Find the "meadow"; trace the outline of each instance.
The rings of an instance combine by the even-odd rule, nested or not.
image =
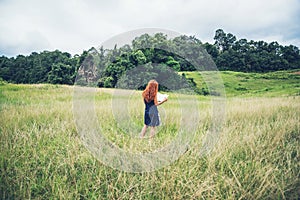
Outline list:
[[[224,121],[213,149],[208,154],[201,154],[201,149],[212,118],[211,111],[212,105],[210,96],[192,96],[199,101],[196,106],[199,110],[197,128],[183,154],[168,165],[152,171],[138,172],[126,172],[109,166],[100,161],[84,145],[74,118],[73,105],[74,88],[70,86],[41,84],[33,85],[20,85],[4,83],[0,85],[0,185],[0,199],[300,199],[300,142],[299,119],[300,114],[299,77],[291,72],[279,72],[271,74],[248,74],[232,72],[222,72],[227,97]],[[163,123],[153,140],[139,138],[138,134],[143,124],[143,104],[139,91],[130,91],[127,97],[113,89],[97,89],[92,99],[95,104],[95,113],[103,135],[116,146],[131,152],[151,152],[166,145],[176,138],[182,116],[176,94],[170,94],[169,100],[159,108]],[[120,102],[127,102],[126,110],[131,117],[129,122],[122,123],[123,115],[117,112]],[[181,109],[190,111],[192,105],[182,103]],[[199,85],[201,80],[196,78],[197,74],[190,74]],[[187,102],[191,96],[187,95],[179,97]],[[111,109],[117,109],[115,114]],[[112,96],[116,101],[114,105]]]

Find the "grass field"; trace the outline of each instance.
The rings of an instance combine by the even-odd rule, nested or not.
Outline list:
[[[291,70],[289,71],[281,71],[265,73],[247,73],[227,71],[220,72],[220,76],[223,81],[224,87],[225,85],[226,95],[230,97],[235,96],[246,96],[250,97],[253,96],[257,97],[260,96],[267,97],[265,96],[271,97],[293,95],[300,95],[300,76],[298,70]],[[192,78],[200,90],[206,87],[206,83],[205,83],[202,75],[196,72],[183,72],[187,78]],[[211,80],[207,79],[206,82],[211,84],[216,80]],[[201,72],[207,76],[209,76],[210,72]]]
[[[42,84],[38,85],[24,85],[4,84],[0,85],[0,151],[0,199],[300,199],[300,137],[299,124],[300,108],[299,85],[297,78],[275,79],[273,73],[270,85],[263,77],[271,74],[247,74],[223,71],[222,75],[227,93],[226,116],[224,123],[220,130],[218,141],[210,154],[200,156],[200,150],[211,120],[211,97],[197,96],[200,113],[196,131],[185,153],[169,165],[151,172],[128,173],[110,167],[97,160],[83,145],[75,123],[73,112],[73,87]],[[104,136],[119,147],[132,152],[150,152],[167,144],[175,138],[179,127],[181,115],[175,93],[171,94],[168,102],[160,107],[163,124],[153,140],[138,138],[138,133],[143,124],[143,103],[140,98],[140,92],[132,92],[129,97],[115,95],[114,99],[125,99],[128,103],[127,110],[131,116],[130,127],[115,121],[116,116],[122,118],[122,115],[114,115],[109,106],[113,105],[111,98],[116,90],[98,89],[95,95],[95,111]],[[182,109],[191,109],[190,104],[181,104]],[[234,90],[240,84],[248,90]],[[254,76],[266,82],[259,82],[255,85]],[[235,86],[225,85],[235,81]],[[189,95],[179,98],[189,99]],[[260,88],[272,88],[267,91]],[[126,134],[129,129],[133,134]],[[250,77],[244,81],[246,75]]]

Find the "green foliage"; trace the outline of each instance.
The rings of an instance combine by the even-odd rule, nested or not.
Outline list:
[[[7,84],[6,80],[5,82],[0,76],[0,86],[3,85]]]
[[[294,69],[299,68],[300,62],[300,52],[298,47],[292,45],[286,46],[279,45],[277,42],[273,42],[269,43],[262,41],[254,41],[252,40],[248,42],[246,39],[235,40],[237,38],[230,33],[225,33],[222,29],[218,29],[216,33],[214,38],[215,42],[214,46],[218,49],[218,54],[215,50],[211,45],[207,44],[206,47],[207,51],[211,54],[219,70],[226,70],[244,72],[267,72],[283,70]]]
[[[181,36],[173,39],[167,39],[167,36],[162,34],[156,34],[152,36],[145,34],[132,40],[132,49],[126,45],[126,48],[121,47],[119,50],[115,47],[113,51],[108,51],[110,58],[110,62],[107,62],[104,70],[98,82],[99,87],[105,87],[112,86],[110,87],[135,88],[144,88],[144,85],[151,79],[156,79],[165,86],[161,86],[161,89],[179,89],[178,83],[182,84],[181,88],[186,88],[187,83],[182,83],[182,78],[172,71],[189,70],[195,70],[195,67],[191,65],[188,61],[183,58],[184,55],[192,56],[199,60],[203,59],[203,52],[204,48],[201,46],[201,42],[194,37]],[[111,77],[109,79],[111,84],[104,84],[106,77]],[[133,74],[134,71],[137,74]]]
[[[176,71],[179,71],[180,69],[180,63],[178,61],[174,60],[174,58],[170,56],[169,56],[167,61],[166,64],[170,67]]]
[[[132,55],[132,57],[134,61],[135,65],[142,65],[146,63],[147,59],[144,54],[141,50],[139,50],[135,51]]]
[[[111,77],[105,77],[105,80],[103,82],[103,87],[109,88],[113,87],[113,82],[115,80]]]
[[[158,81],[159,83],[160,90],[166,90],[170,91],[171,90],[175,91],[182,90],[188,90],[189,86],[189,83],[181,76],[175,71],[173,69],[166,65],[160,64],[153,64],[150,63],[143,65],[128,71],[125,73],[123,75],[119,80],[115,87],[119,88],[130,89],[144,89],[146,86],[149,80],[154,79]]]
[[[34,52],[27,56],[20,55],[15,58],[0,57],[0,77],[9,82],[16,83],[52,83],[73,84],[75,79],[76,73],[78,69],[80,64],[78,56],[70,57],[72,56],[68,53],[56,50],[52,52],[46,51],[39,53]]]
[[[52,84],[72,84],[74,80],[75,71],[72,67],[72,66],[61,63],[57,63],[59,64],[53,64],[51,70],[48,75],[48,82]]]
[[[274,71],[298,69],[300,65],[300,52],[298,47],[291,45],[287,46],[283,46],[275,42],[268,43],[263,41],[248,41],[245,39],[237,39],[232,33],[226,33],[221,29],[217,29],[214,38],[215,44],[203,43],[194,36],[189,36],[183,35],[169,39],[168,36],[162,33],[157,33],[153,35],[145,34],[137,37],[129,44],[119,47],[116,44],[113,49],[105,49],[101,47],[97,49],[93,47],[87,51],[83,51],[81,55],[74,55],[72,58],[71,54],[57,50],[53,51],[44,51],[39,53],[33,52],[28,56],[20,55],[10,58],[3,56],[0,57],[0,77],[7,82],[16,83],[41,83],[74,84],[75,80],[78,85],[97,85],[103,87],[105,82],[105,87],[114,87],[125,72],[139,66],[144,65],[149,63],[165,65],[176,71],[211,71],[213,64],[210,59],[212,59],[219,70],[223,71],[254,72],[270,72]]]

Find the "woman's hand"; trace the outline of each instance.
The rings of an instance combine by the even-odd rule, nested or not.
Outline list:
[[[158,106],[162,104],[168,100],[168,98],[166,96],[163,101],[158,102],[156,105]]]

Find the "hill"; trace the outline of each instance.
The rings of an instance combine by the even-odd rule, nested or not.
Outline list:
[[[227,96],[275,96],[300,95],[300,75],[298,72],[299,70],[290,70],[286,71],[281,71],[265,73],[248,73],[228,71],[221,71],[219,72],[224,85]],[[181,72],[181,74],[185,74],[186,78],[190,79],[195,84],[197,89],[200,93],[207,92],[206,84],[201,75],[203,73],[207,75],[212,72],[200,72],[202,73],[194,72]],[[206,80],[211,83],[215,80]]]

